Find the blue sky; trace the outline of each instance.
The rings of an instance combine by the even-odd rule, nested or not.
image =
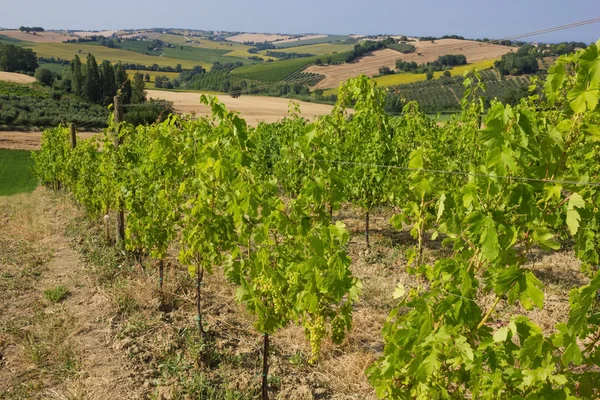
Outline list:
[[[198,29],[259,32],[301,33],[307,32],[341,34],[347,33],[366,34],[389,33],[415,35],[430,35],[457,34],[472,38],[500,38],[584,20],[600,17],[599,0],[508,0],[495,2],[482,0],[425,1],[379,0],[350,1],[334,0],[305,0],[301,1],[269,0],[258,1],[244,0],[215,0],[211,1],[193,0],[157,0],[109,2],[82,0],[30,0],[24,1],[0,0],[0,27],[14,28],[23,25],[59,29],[77,29],[90,30],[165,27],[191,28]],[[568,40],[591,42],[600,38],[600,23],[530,38],[529,40],[559,41]]]

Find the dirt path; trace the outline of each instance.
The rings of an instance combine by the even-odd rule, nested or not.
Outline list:
[[[17,281],[24,276],[24,269],[17,273],[21,262],[5,262],[20,256],[19,241],[8,241],[7,246],[0,246],[0,290],[4,289],[9,276],[13,278],[7,285],[8,307],[0,307],[0,326],[7,326],[7,330],[0,328],[0,399],[5,394],[10,398],[32,397],[40,398],[125,399],[143,398],[141,386],[135,379],[127,359],[113,350],[110,317],[110,301],[96,285],[81,260],[70,239],[65,237],[66,223],[61,220],[61,211],[43,189],[38,188],[33,194],[1,199],[0,206],[6,201],[6,224],[1,231],[12,228],[17,232],[25,212],[34,213],[22,229],[27,231],[40,229],[44,231],[34,235],[28,245],[34,252],[43,248],[43,259],[48,261],[39,266],[33,276],[38,276],[30,283]],[[45,292],[60,287],[67,288],[68,294],[64,300],[52,301]],[[11,211],[11,202],[17,202],[18,206]],[[28,387],[28,391],[23,393],[24,387]]]
[[[41,131],[0,131],[0,148],[11,149],[32,150],[36,150],[40,148],[41,137],[42,133]],[[78,138],[85,139],[97,134],[96,132],[78,132]]]

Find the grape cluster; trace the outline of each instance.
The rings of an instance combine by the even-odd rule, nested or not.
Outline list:
[[[308,363],[313,363],[317,361],[320,351],[322,339],[326,335],[325,320],[322,315],[319,315],[310,322],[308,322],[306,327],[311,347],[311,352],[312,356]]]
[[[345,337],[346,325],[344,318],[339,315],[335,315],[337,316],[332,320],[331,324],[332,334],[332,340],[335,344],[339,344],[343,341]]]

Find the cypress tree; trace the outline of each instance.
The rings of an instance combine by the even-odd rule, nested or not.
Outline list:
[[[82,68],[82,64],[80,58],[76,55],[74,59],[71,61],[70,66],[72,82],[72,93],[78,96],[84,96],[83,86],[84,78]]]
[[[134,81],[132,87],[132,93],[131,102],[135,104],[142,103],[146,101],[146,97],[145,84],[143,78],[143,74],[137,72],[134,77]]]
[[[115,71],[111,63],[106,60],[102,62],[100,73],[102,84],[103,100],[103,104],[107,105],[113,103],[113,98],[117,92],[115,76]]]
[[[95,103],[100,103],[102,100],[102,88],[98,66],[95,58],[92,54],[88,54],[87,59],[86,66],[85,89],[85,93],[86,97],[90,102]]]

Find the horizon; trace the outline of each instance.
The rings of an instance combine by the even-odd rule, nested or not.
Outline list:
[[[13,3],[4,6],[0,21],[0,26],[10,29],[16,29],[20,26],[39,26],[49,30],[93,31],[111,30],[182,29],[211,31],[301,34],[306,33],[335,34],[429,36],[458,35],[471,39],[500,39],[592,19],[588,12],[598,6],[594,0],[581,0],[575,10],[570,4],[555,0],[550,1],[536,0],[525,3],[521,1],[509,0],[500,4],[481,4],[474,0],[464,0],[450,4],[439,1],[428,3],[395,3],[385,0],[373,0],[369,6],[354,7],[351,3],[335,0],[325,3],[309,0],[301,4],[281,4],[273,0],[264,0],[260,5],[234,0],[199,5],[189,0],[174,0],[170,12],[164,8],[164,2],[149,0],[141,7],[136,4],[121,4],[117,14],[111,9],[91,9],[96,3],[67,0],[57,0],[50,5],[41,0],[32,0],[28,3],[29,13],[25,16],[20,5]],[[527,42],[550,42],[577,41],[592,43],[600,38],[600,22],[588,25],[525,38]],[[63,10],[73,10],[67,14]],[[232,8],[238,12],[231,13]]]

